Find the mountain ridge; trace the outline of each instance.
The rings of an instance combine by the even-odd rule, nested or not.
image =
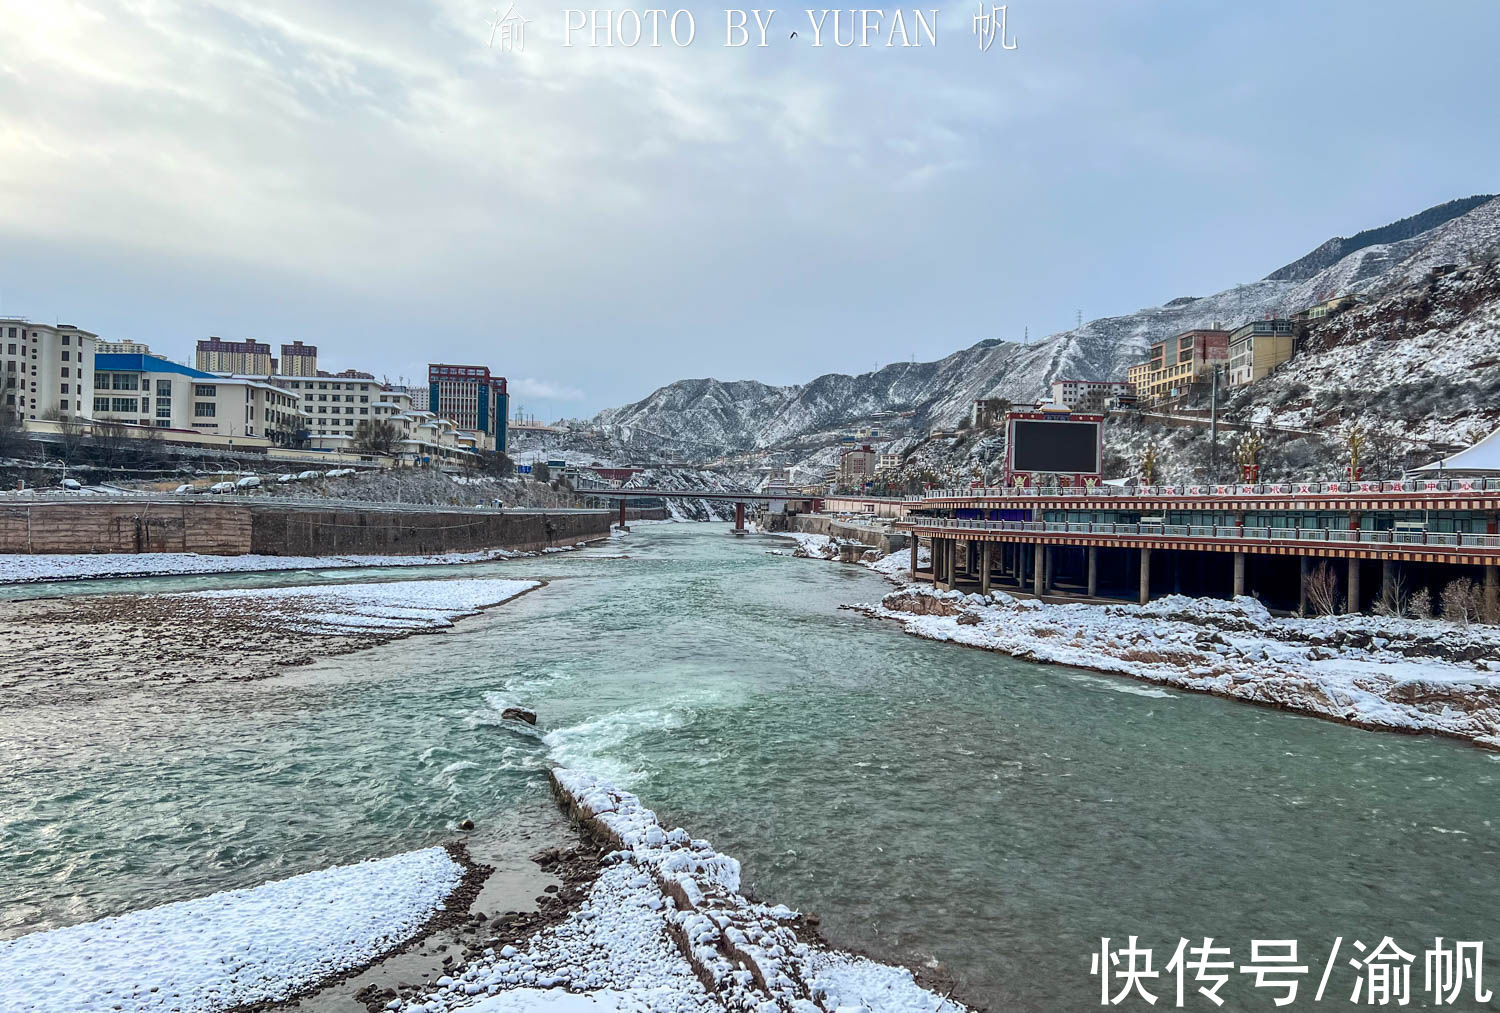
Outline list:
[[[1267,315],[1286,315],[1331,297],[1348,293],[1375,295],[1417,281],[1438,266],[1472,262],[1500,249],[1500,198],[1477,196],[1447,202],[1348,238],[1335,237],[1265,278],[1202,297],[1181,297],[1127,314],[1096,319],[1028,344],[988,338],[929,363],[899,362],[859,375],[828,373],[798,385],[774,386],[752,380],[722,381],[711,378],[676,381],[633,403],[598,413],[593,424],[630,446],[646,433],[685,452],[710,457],[769,449],[888,411],[911,412],[910,418],[894,425],[895,434],[924,432],[928,427],[953,425],[966,416],[974,400],[991,396],[1027,401],[1043,396],[1053,378],[1100,379],[1123,378],[1127,366],[1144,358],[1150,342],[1187,330],[1219,324],[1230,327]]]

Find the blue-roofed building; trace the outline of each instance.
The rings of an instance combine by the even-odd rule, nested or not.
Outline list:
[[[259,379],[217,375],[154,355],[110,353],[94,355],[90,416],[95,419],[163,429],[187,430],[206,435],[264,439],[279,443],[289,442],[304,429],[297,394]]]

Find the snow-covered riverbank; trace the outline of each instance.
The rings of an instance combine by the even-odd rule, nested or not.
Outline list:
[[[584,889],[532,935],[465,947],[454,946],[434,982],[382,990],[376,1002],[401,1013],[616,1011],[620,1013],[712,1013],[716,1011],[963,1013],[964,1005],[921,986],[910,971],[830,948],[806,919],[786,907],[750,902],[741,893],[739,862],[680,829],[666,829],[637,797],[589,775],[557,767],[552,774],[555,794],[607,853]],[[143,1013],[160,1010],[215,1013],[259,1002],[271,1009],[382,958],[443,924],[485,921],[471,912],[486,872],[458,851],[462,865],[440,847],[389,857],[0,942],[0,1013]],[[556,849],[532,857],[543,866],[556,862]]]
[[[427,555],[370,555],[280,556],[258,555],[223,556],[186,553],[97,554],[0,554],[0,585],[91,579],[354,568],[456,565],[535,556],[539,553],[495,549]],[[542,552],[554,552],[586,547],[584,542],[574,545],[547,549]]]
[[[1255,599],[1241,597],[1231,602],[1170,596],[1145,605],[1049,604],[1000,593],[981,596],[908,585],[877,602],[850,606],[876,617],[898,621],[913,635],[1006,653],[1023,659],[1089,668],[1251,702],[1276,706],[1371,729],[1441,733],[1500,749],[1500,629],[1368,616],[1336,616],[1311,619],[1275,618]]]
[[[442,848],[430,848],[384,859],[308,873],[258,887],[231,891],[0,942],[0,1013],[135,1013],[139,1011],[218,1011],[253,1002],[282,1000],[327,977],[361,966],[418,934],[464,879],[465,869]]]
[[[482,957],[438,980],[436,988],[388,1004],[401,1013],[510,1010],[614,1010],[635,1013],[695,1013],[725,1010],[772,1010],[807,1013],[836,1010],[887,1013],[961,1013],[966,1007],[920,986],[909,970],[885,965],[826,947],[800,915],[783,906],[749,902],[740,892],[740,863],[680,828],[667,830],[636,796],[576,770],[553,769],[554,790],[581,823],[615,851],[581,904],[565,921],[536,935],[525,945],[486,950]]]

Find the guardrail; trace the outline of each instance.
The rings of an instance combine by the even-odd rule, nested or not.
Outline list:
[[[1315,541],[1339,543],[1414,545],[1500,549],[1500,534],[1361,529],[1176,525],[1145,523],[1103,523],[1016,521],[992,521],[927,517],[896,523],[897,528],[966,531],[997,531],[1138,536],[1211,540],[1276,541]]]
[[[272,507],[289,510],[342,510],[411,513],[574,514],[615,515],[617,511],[608,508],[491,506],[486,504],[464,505],[316,498],[299,498],[244,491],[213,494],[203,491],[196,493],[93,494],[84,492],[62,492],[51,489],[38,491],[38,495],[8,494],[0,497],[0,508],[39,505],[114,505],[148,507],[152,505],[173,505],[187,503],[232,506]]]
[[[1078,486],[949,488],[932,490],[905,498],[907,503],[959,499],[1056,499],[1215,497],[1416,494],[1453,492],[1500,493],[1500,478],[1406,479],[1396,481],[1350,481],[1232,484],[1128,486],[1108,485]]]

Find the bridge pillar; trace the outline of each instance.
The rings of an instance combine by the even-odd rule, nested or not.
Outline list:
[[[1348,561],[1347,568],[1347,592],[1346,613],[1351,614],[1358,614],[1361,610],[1361,597],[1359,563],[1359,559],[1351,557]]]
[[[912,581],[916,580],[918,569],[919,546],[920,538],[915,532],[912,532],[909,548],[910,550],[910,560],[909,565],[910,577]]]
[[[1233,557],[1233,597],[1243,596],[1246,592],[1246,552],[1234,552]]]
[[[980,568],[980,593],[987,596],[990,592],[992,556],[992,542],[986,541],[981,544],[980,553],[981,557]]]
[[[1097,546],[1089,546],[1086,551],[1087,561],[1086,565],[1087,571],[1087,594],[1091,597],[1097,596]]]
[[[628,530],[627,525],[627,497],[621,496],[619,502],[619,528],[622,530]]]
[[[1044,593],[1045,583],[1045,546],[1039,542],[1034,544],[1033,561],[1033,594],[1040,598]]]
[[[1148,603],[1150,599],[1151,569],[1151,549],[1143,547],[1140,552],[1139,603],[1143,605]]]
[[[934,551],[935,569],[941,568],[941,579],[935,577],[935,585],[941,590],[952,590],[954,585],[954,576],[953,571],[955,540],[946,538],[940,540],[934,539]]]
[[[745,523],[745,503],[741,501],[735,504],[736,515],[734,532],[737,536],[746,534]]]
[[[1300,556],[1299,561],[1299,593],[1298,616],[1304,616],[1308,615],[1308,583],[1311,570],[1311,560],[1306,556]]]

